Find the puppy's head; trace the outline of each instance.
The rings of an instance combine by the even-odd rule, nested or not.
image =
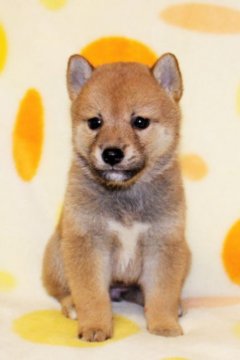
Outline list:
[[[75,157],[80,164],[85,174],[107,186],[129,186],[137,180],[149,179],[164,171],[174,156],[177,146],[179,134],[180,113],[178,103],[182,94],[182,81],[181,76],[176,58],[171,54],[165,54],[150,68],[138,63],[117,63],[104,65],[95,69],[87,60],[78,55],[74,55],[69,59],[67,75],[67,83],[69,95],[72,102],[73,146]]]

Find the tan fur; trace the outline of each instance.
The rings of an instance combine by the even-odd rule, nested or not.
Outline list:
[[[70,58],[68,68],[68,89],[72,104],[72,123],[73,157],[61,220],[46,249],[43,266],[43,282],[48,292],[61,302],[63,314],[71,317],[72,309],[76,308],[79,325],[79,336],[88,341],[103,341],[112,336],[113,331],[112,324],[111,300],[109,294],[110,286],[118,282],[128,285],[139,285],[143,291],[146,317],[148,329],[152,333],[165,336],[175,336],[183,334],[178,321],[178,311],[181,289],[188,270],[190,255],[184,236],[185,220],[185,204],[177,153],[180,124],[180,112],[178,102],[182,93],[182,79],[176,59],[172,54],[165,54],[151,69],[138,63],[120,63],[104,65],[95,69],[84,59],[77,55]],[[103,151],[108,147],[121,149],[125,155],[121,162],[113,166],[105,163],[102,156]],[[133,128],[132,121],[137,115],[150,120],[150,125],[144,129]],[[94,130],[90,129],[86,120],[100,116],[103,122],[101,128]]]

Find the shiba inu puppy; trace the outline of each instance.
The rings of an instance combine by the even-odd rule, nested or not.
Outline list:
[[[184,237],[185,221],[185,203],[181,177],[178,161],[178,148],[181,117],[179,103],[182,93],[182,79],[176,58],[171,54],[165,54],[150,68],[138,63],[118,63],[103,65],[95,69],[85,58],[75,54],[69,59],[67,75],[67,85],[71,101],[73,157],[61,220],[46,248],[43,265],[43,282],[49,294],[60,301],[64,315],[71,316],[72,310],[76,309],[79,326],[79,336],[87,341],[103,341],[111,337],[113,333],[111,301],[110,293],[115,297],[129,286],[141,290],[148,330],[152,333],[165,336],[175,336],[183,334],[178,321],[178,310],[182,285],[189,269],[190,254]]]

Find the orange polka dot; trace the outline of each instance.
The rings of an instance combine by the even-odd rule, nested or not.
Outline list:
[[[196,3],[188,3],[173,5],[168,7],[161,12],[160,17],[166,22],[171,25],[173,25],[189,30],[193,30],[201,32],[210,33],[223,34],[240,33],[240,11],[232,8],[212,4]]]
[[[205,162],[199,155],[193,154],[185,154],[180,157],[181,166],[183,175],[190,180],[195,181],[201,180],[206,176],[208,172],[208,168]]]
[[[98,66],[107,63],[122,61],[127,62],[138,62],[143,63],[150,66],[156,61],[157,57],[155,53],[148,47],[140,42],[135,40],[123,37],[104,37],[106,38],[101,38],[91,43],[81,50],[81,54],[89,60],[94,66]]]
[[[13,135],[13,156],[16,169],[19,175],[23,180],[28,181],[32,179],[36,174],[39,164],[42,152],[44,120],[43,119],[43,107],[41,97],[38,91],[34,89],[29,89],[26,93],[20,104],[15,124]]]
[[[8,46],[7,45],[7,40],[6,36],[5,31],[2,25],[0,23],[0,72],[2,72],[4,68],[6,62]]]
[[[223,263],[228,276],[232,281],[233,282],[240,285],[240,220],[238,220],[232,227],[229,231],[225,239],[222,253]]]

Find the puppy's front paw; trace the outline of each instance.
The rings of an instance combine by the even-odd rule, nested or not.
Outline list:
[[[110,329],[106,329],[90,328],[86,328],[79,331],[79,338],[86,341],[91,342],[102,342],[112,337],[112,330]]]
[[[174,337],[178,336],[183,335],[183,331],[181,327],[177,322],[172,320],[173,321],[160,322],[158,323],[148,324],[148,329],[150,333],[161,336],[168,337]]]

